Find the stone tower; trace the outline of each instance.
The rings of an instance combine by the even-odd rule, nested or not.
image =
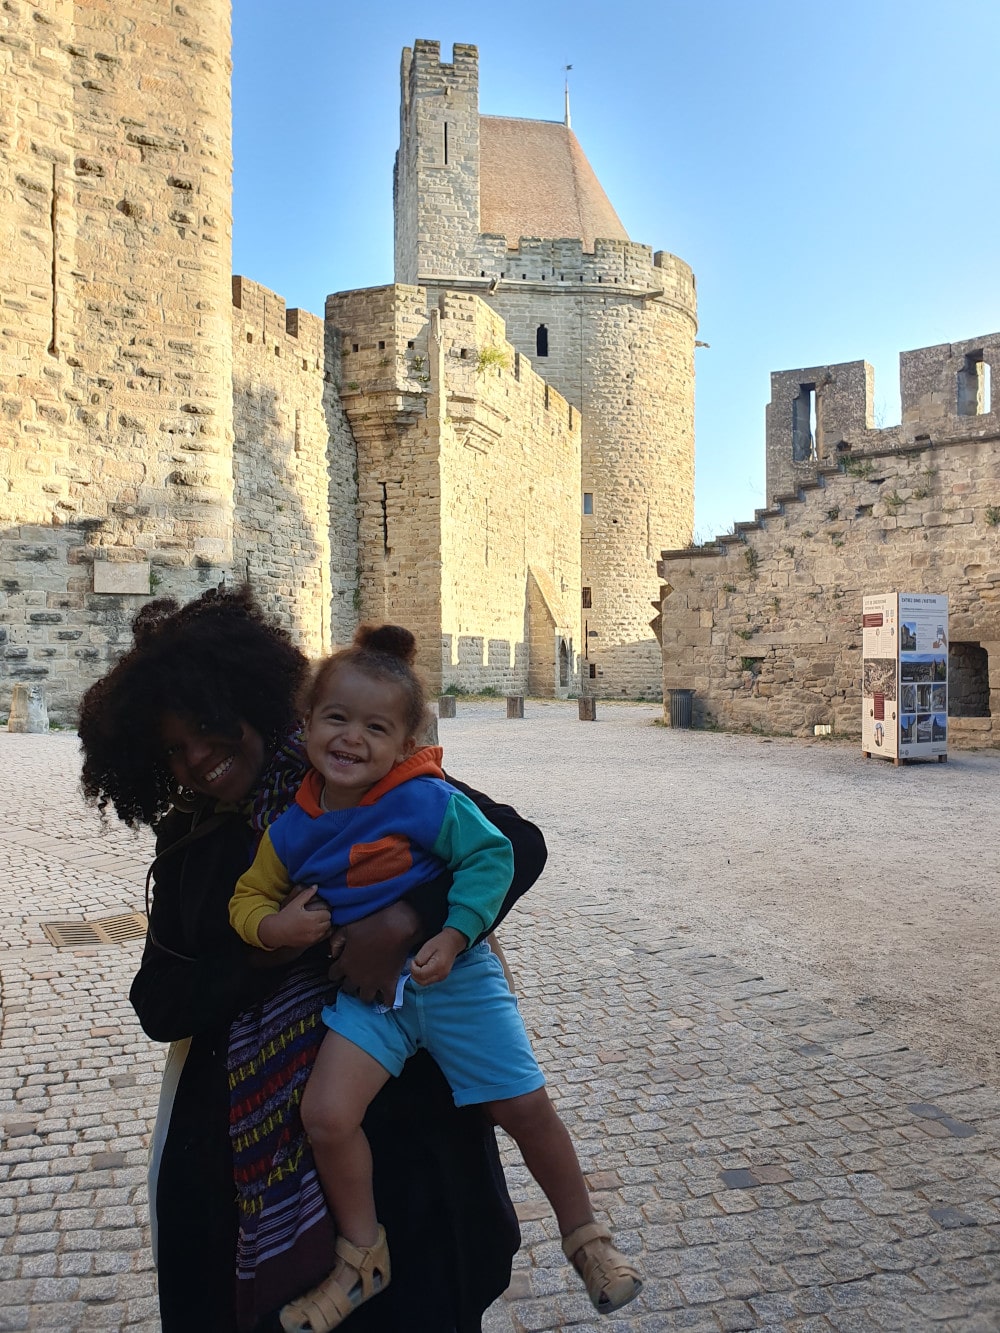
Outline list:
[[[4,56],[0,76],[0,188],[7,225],[0,257],[0,555],[3,567],[1,652],[7,680],[39,680],[59,713],[105,668],[133,613],[153,588],[187,598],[228,571],[232,552],[231,143],[229,4],[164,5],[157,0],[48,1],[45,5],[9,4],[0,17]]]
[[[656,559],[661,548],[687,545],[693,529],[695,280],[689,266],[673,255],[631,242],[567,124],[479,115],[477,48],[456,44],[451,65],[441,63],[439,43],[420,40],[402,54],[401,137],[395,176],[396,282],[422,286],[432,306],[444,292],[476,292],[503,317],[509,342],[582,414],[581,517],[583,684],[606,695],[658,693],[662,680],[660,649],[649,626],[659,593]]]

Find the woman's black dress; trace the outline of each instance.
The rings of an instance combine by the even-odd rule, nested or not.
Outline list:
[[[228,905],[235,883],[252,859],[253,837],[240,815],[184,814],[174,811],[158,830],[155,886],[147,945],[130,996],[145,1033],[158,1042],[193,1038],[176,1093],[160,1165],[156,1195],[159,1295],[163,1333],[234,1333],[236,1213],[226,1063],[229,1027],[236,1015],[264,999],[279,983],[285,970],[253,967],[253,951],[229,928]],[[435,1064],[421,1052],[376,1098],[364,1123],[374,1153],[377,1211],[392,1239],[393,1279],[385,1292],[351,1316],[351,1333],[479,1333],[482,1313],[506,1288],[520,1235],[499,1162],[493,1130],[477,1108],[455,1109],[448,1087]],[[511,810],[458,783],[513,842],[516,875],[503,914],[540,874],[546,855],[541,833]],[[444,921],[446,878],[409,896],[431,934]],[[278,1329],[277,1321],[269,1318],[260,1328]]]

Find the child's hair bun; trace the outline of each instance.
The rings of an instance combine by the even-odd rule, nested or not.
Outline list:
[[[380,626],[362,625],[357,631],[354,638],[355,645],[367,651],[381,653],[412,665],[416,657],[417,648],[414,635],[406,628],[390,624],[385,624]]]

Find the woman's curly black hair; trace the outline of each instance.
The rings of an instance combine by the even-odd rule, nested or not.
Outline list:
[[[192,718],[218,734],[238,736],[241,722],[246,722],[263,737],[268,753],[297,720],[296,698],[308,671],[308,662],[285,631],[266,617],[247,586],[212,590],[183,607],[170,597],[150,602],[133,618],[133,645],[104,677],[87,690],[80,705],[79,732],[84,754],[82,781],[85,797],[103,813],[110,802],[121,820],[133,827],[153,824],[165,813],[176,785],[169,772],[160,739],[161,718],[171,712]]]

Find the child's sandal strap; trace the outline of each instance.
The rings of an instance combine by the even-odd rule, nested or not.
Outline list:
[[[572,1262],[574,1256],[581,1247],[593,1240],[602,1240],[610,1242],[611,1238],[610,1230],[605,1225],[595,1222],[589,1222],[577,1228],[562,1238],[562,1246],[565,1257]]]

